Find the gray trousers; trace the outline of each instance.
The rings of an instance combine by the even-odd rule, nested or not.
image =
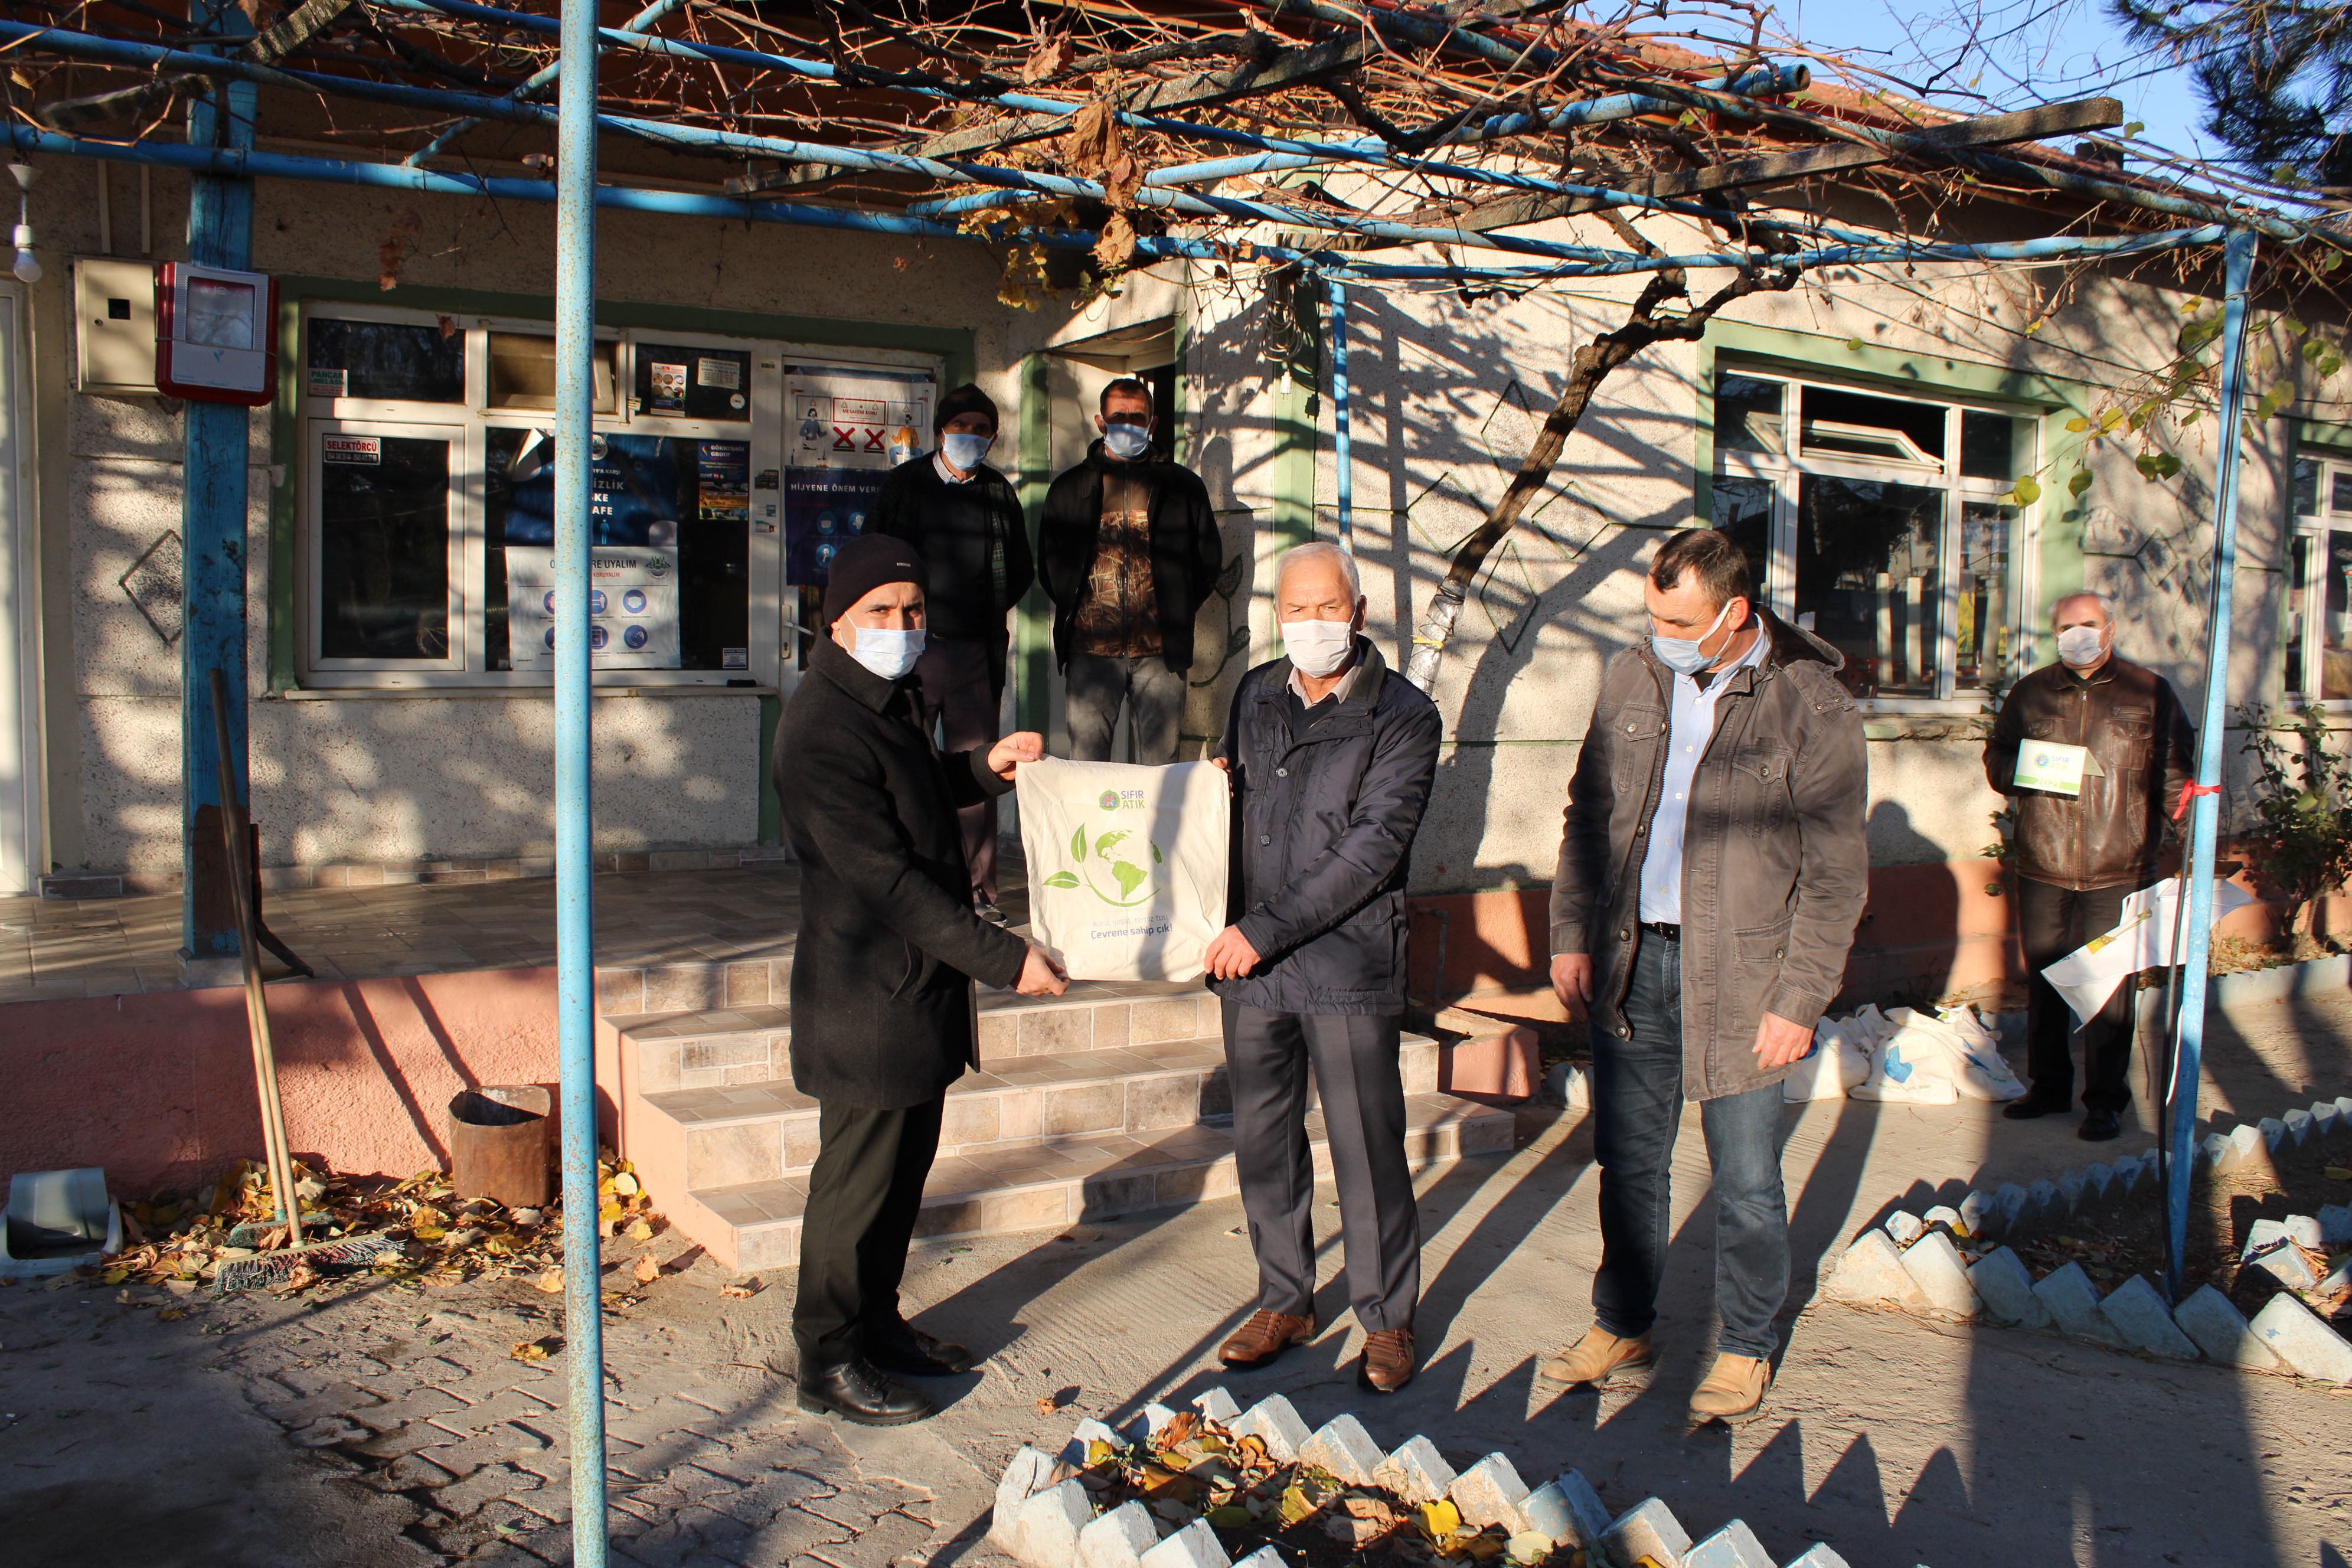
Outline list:
[[[1066,668],[1067,697],[1066,717],[1072,761],[1110,762],[1112,740],[1122,700],[1129,704],[1137,765],[1165,766],[1175,760],[1187,693],[1187,674],[1169,668],[1163,658],[1120,658],[1074,653]]]
[[[1420,1288],[1418,1213],[1404,1147],[1406,1112],[1400,1063],[1401,1019],[1395,1016],[1318,1016],[1271,1012],[1227,1000],[1223,1010],[1239,1183],[1262,1284],[1256,1307],[1288,1315],[1312,1316],[1316,1275],[1313,1162],[1305,1127],[1310,1066],[1320,1097],[1339,1194],[1349,1296],[1358,1319],[1368,1331],[1412,1327]]]

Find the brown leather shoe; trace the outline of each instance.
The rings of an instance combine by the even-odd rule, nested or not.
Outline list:
[[[1395,1393],[1410,1382],[1417,1370],[1413,1333],[1409,1328],[1369,1331],[1360,1365],[1360,1380],[1362,1385],[1379,1394]]]
[[[1317,1331],[1313,1317],[1287,1315],[1260,1309],[1219,1349],[1219,1360],[1230,1368],[1250,1369],[1270,1363],[1290,1346],[1310,1342]]]
[[[1541,1365],[1537,1375],[1546,1380],[1572,1385],[1585,1384],[1602,1385],[1618,1375],[1645,1373],[1654,1366],[1650,1337],[1621,1338],[1596,1324],[1574,1345]]]
[[[1759,1414],[1774,1376],[1769,1363],[1762,1359],[1726,1353],[1718,1355],[1707,1377],[1693,1392],[1687,1415],[1693,1426],[1713,1420],[1741,1422]]]

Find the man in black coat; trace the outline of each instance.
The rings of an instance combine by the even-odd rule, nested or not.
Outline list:
[[[1233,775],[1238,918],[1210,944],[1203,963],[1222,1001],[1239,1182],[1262,1283],[1254,1313],[1218,1352],[1228,1367],[1259,1366],[1314,1336],[1313,1163],[1305,1128],[1309,1062],[1321,1103],[1338,1188],[1351,1302],[1367,1336],[1359,1375],[1364,1387],[1383,1394],[1403,1387],[1415,1372],[1412,1324],[1419,1289],[1417,1208],[1405,1148],[1406,1110],[1400,1064],[1401,1024],[1406,1000],[1406,882],[1410,850],[1432,789],[1442,729],[1431,699],[1391,671],[1362,628],[1365,607],[1353,559],[1334,545],[1312,542],[1287,552],[1277,570],[1276,598],[1287,655],[1248,672],[1238,688],[1217,762]]]
[[[927,1397],[881,1374],[940,1375],[969,1369],[971,1352],[911,1328],[899,1315],[897,1294],[950,1084],[977,1063],[972,982],[1015,986],[1025,994],[1060,994],[1067,982],[1044,950],[981,918],[971,903],[956,808],[1011,789],[1017,764],[1044,755],[1040,736],[1019,732],[982,750],[943,754],[933,742],[911,672],[924,640],[926,564],[903,541],[867,533],[846,543],[833,562],[824,606],[828,637],[818,640],[776,735],[772,771],[790,846],[801,868],[801,920],[791,984],[793,1085],[820,1102],[820,1152],[810,1174],[794,1314],[800,1408],[869,1425],[901,1425],[932,1414]]]
[[[1007,616],[1035,577],[1023,507],[1007,478],[984,459],[999,428],[998,407],[976,384],[948,391],[935,412],[935,449],[897,467],[885,478],[867,531],[888,534],[912,545],[927,563],[925,647],[916,667],[929,720],[940,726],[948,751],[984,750],[997,739],[1009,637]],[[997,919],[997,807],[992,798],[959,811],[973,901],[987,918]]]
[[[1067,679],[1066,720],[1072,760],[1108,762],[1119,710],[1127,706],[1138,764],[1164,765],[1175,761],[1194,650],[1194,616],[1213,590],[1223,562],[1222,543],[1206,488],[1196,475],[1161,454],[1152,442],[1155,425],[1149,387],[1140,380],[1121,377],[1104,388],[1096,422],[1102,434],[1081,462],[1052,481],[1040,519],[1038,554],[1041,580],[1055,606],[1055,649]]]

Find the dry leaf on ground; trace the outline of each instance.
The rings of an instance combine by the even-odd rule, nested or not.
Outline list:
[[[544,1345],[537,1342],[521,1342],[514,1345],[510,1352],[510,1358],[522,1362],[535,1362],[546,1360],[549,1353]]]
[[[630,1225],[625,1234],[631,1239],[642,1242],[651,1240],[655,1235],[653,1227],[649,1222],[640,1219]]]
[[[658,1278],[661,1271],[659,1264],[650,1253],[640,1257],[633,1270],[634,1279],[640,1284],[649,1284]]]
[[[563,1274],[560,1268],[549,1268],[538,1276],[534,1281],[536,1288],[544,1293],[558,1294],[563,1290],[565,1283]]]
[[[762,1282],[754,1278],[740,1282],[723,1284],[719,1289],[719,1296],[733,1299],[749,1299],[764,1288]]]

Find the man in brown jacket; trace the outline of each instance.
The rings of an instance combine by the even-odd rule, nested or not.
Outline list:
[[[2060,598],[2052,613],[2061,661],[2022,677],[2006,696],[1983,754],[1987,781],[2013,802],[2018,929],[2028,975],[2028,1095],[2007,1105],[2004,1115],[2020,1120],[2067,1111],[2073,1100],[2072,1011],[2042,973],[2045,967],[2118,924],[2125,898],[2153,882],[2171,808],[2194,773],[2194,735],[2176,693],[2161,676],[2116,656],[2113,612],[2101,595],[2084,592]],[[2083,1140],[2102,1142],[2120,1136],[2120,1111],[2132,1102],[2128,1081],[2134,985],[2119,985],[2099,1014],[2084,1026]],[[2085,748],[2079,796],[2021,787],[2015,782],[2021,748],[2032,742]]]
[[[1746,556],[1726,534],[1693,529],[1675,534],[1655,556],[1643,589],[1653,636],[1611,660],[1571,783],[1551,909],[1552,984],[1565,1005],[1590,1008],[1603,1257],[1592,1288],[1596,1321],[1579,1343],[1538,1369],[1548,1380],[1577,1385],[1647,1370],[1670,1227],[1670,1162],[1685,1098],[1698,1102],[1717,1198],[1717,1360],[1691,1396],[1690,1420],[1744,1419],[1762,1407],[1790,1268],[1787,1214],[1780,1172],[1781,1079],[1811,1049],[1814,1026],[1836,993],[1867,890],[1864,731],[1832,647],[1754,605]]]

